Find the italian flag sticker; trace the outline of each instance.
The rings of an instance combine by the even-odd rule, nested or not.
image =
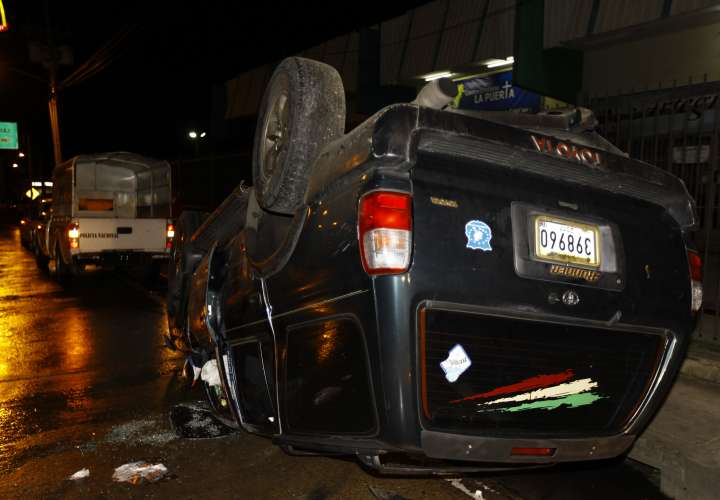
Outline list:
[[[572,408],[589,405],[604,397],[596,392],[598,383],[589,378],[571,380],[576,376],[572,369],[560,373],[535,376],[516,383],[504,386],[482,393],[449,402],[455,404],[471,401],[475,401],[479,412],[491,411],[514,412],[532,410],[553,410],[561,407]]]

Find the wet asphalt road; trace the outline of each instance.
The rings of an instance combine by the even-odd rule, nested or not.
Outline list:
[[[239,432],[218,438],[193,440],[177,438],[167,416],[176,403],[197,401],[203,395],[181,376],[183,357],[163,347],[162,335],[166,328],[162,286],[147,286],[125,274],[93,272],[65,288],[37,269],[31,254],[20,247],[18,231],[13,228],[0,228],[0,498],[183,498],[398,499],[450,498],[505,499],[619,499],[663,498],[656,488],[657,474],[627,462],[618,461],[507,474],[488,474],[449,479],[381,477],[362,469],[354,460],[322,457],[289,457],[265,439]],[[157,483],[133,484],[112,482],[114,468],[137,459],[166,465],[169,474]],[[67,476],[83,468],[91,470],[88,479],[68,481]]]

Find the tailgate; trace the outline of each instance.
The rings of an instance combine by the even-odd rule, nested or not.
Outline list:
[[[672,340],[687,334],[691,323],[688,266],[682,231],[663,207],[641,200],[567,182],[560,178],[536,175],[470,160],[420,152],[411,173],[413,194],[413,255],[408,282],[412,282],[413,310],[417,312],[422,413],[428,428],[530,436],[564,435],[575,436],[616,434],[624,429],[645,406],[676,344]],[[551,239],[557,246],[546,249]]]
[[[103,218],[78,218],[80,234],[80,240],[79,253],[85,253],[120,250],[127,251],[165,252],[167,219]]]

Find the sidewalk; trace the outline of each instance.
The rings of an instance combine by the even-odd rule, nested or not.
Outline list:
[[[718,499],[717,479],[720,474],[720,345],[695,341],[692,345],[680,374],[667,400],[653,421],[636,443],[630,453],[631,458],[661,470],[661,489],[665,494],[678,499]]]

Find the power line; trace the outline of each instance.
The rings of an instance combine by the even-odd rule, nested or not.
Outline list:
[[[72,73],[61,82],[59,88],[66,88],[80,83],[94,76],[104,70],[108,67],[126,52],[126,47],[129,36],[139,26],[136,24],[121,28],[114,36],[94,53]]]

